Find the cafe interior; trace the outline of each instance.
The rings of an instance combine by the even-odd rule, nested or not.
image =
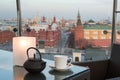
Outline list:
[[[72,58],[65,55],[52,55],[54,59],[55,60],[50,60],[46,58],[43,58],[40,51],[36,48],[36,38],[34,37],[29,37],[21,36],[22,29],[21,28],[21,11],[20,0],[16,0],[17,12],[17,21],[18,29],[17,34],[18,36],[13,38],[13,52],[3,51],[5,50],[0,50],[0,53],[2,53],[0,56],[0,63],[2,63],[6,65],[4,66],[0,65],[0,80],[120,80],[120,61],[119,63],[120,57],[120,44],[117,44],[116,41],[116,23],[117,15],[118,13],[119,15],[120,11],[117,10],[117,0],[113,0],[113,4],[112,23],[111,42],[111,54],[109,58],[104,60],[100,60],[94,61],[90,60],[86,61],[77,61],[79,58],[80,54],[72,55]],[[4,63],[1,61],[5,61]],[[76,59],[77,62],[75,62]],[[51,55],[46,55],[49,56]],[[71,59],[74,58],[73,60]]]

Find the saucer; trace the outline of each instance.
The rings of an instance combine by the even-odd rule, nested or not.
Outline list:
[[[67,65],[67,67],[63,69],[57,69],[55,66],[51,65],[49,67],[54,70],[59,71],[68,71],[72,66],[72,64],[68,64],[70,65]]]

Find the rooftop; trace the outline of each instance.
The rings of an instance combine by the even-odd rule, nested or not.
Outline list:
[[[83,25],[83,28],[86,29],[93,29],[104,30],[102,29],[107,30],[112,30],[112,26],[99,25],[90,25],[92,26],[88,25]],[[116,26],[117,29],[120,29],[120,26]]]

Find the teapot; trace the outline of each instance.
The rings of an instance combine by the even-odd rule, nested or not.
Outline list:
[[[27,56],[28,58],[23,65],[24,68],[30,73],[39,73],[44,70],[46,66],[46,62],[42,60],[42,58],[41,54],[38,49],[34,47],[31,47],[27,49]],[[29,53],[28,53],[30,49],[34,49],[38,52],[39,56],[39,59],[36,59],[35,57],[35,53],[33,58],[31,58],[29,57]]]

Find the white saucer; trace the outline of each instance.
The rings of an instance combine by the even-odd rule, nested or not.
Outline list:
[[[64,69],[58,69],[54,66],[50,65],[49,67],[54,70],[59,71],[68,71],[72,66],[72,64],[68,64],[70,65],[66,65],[68,66]]]

